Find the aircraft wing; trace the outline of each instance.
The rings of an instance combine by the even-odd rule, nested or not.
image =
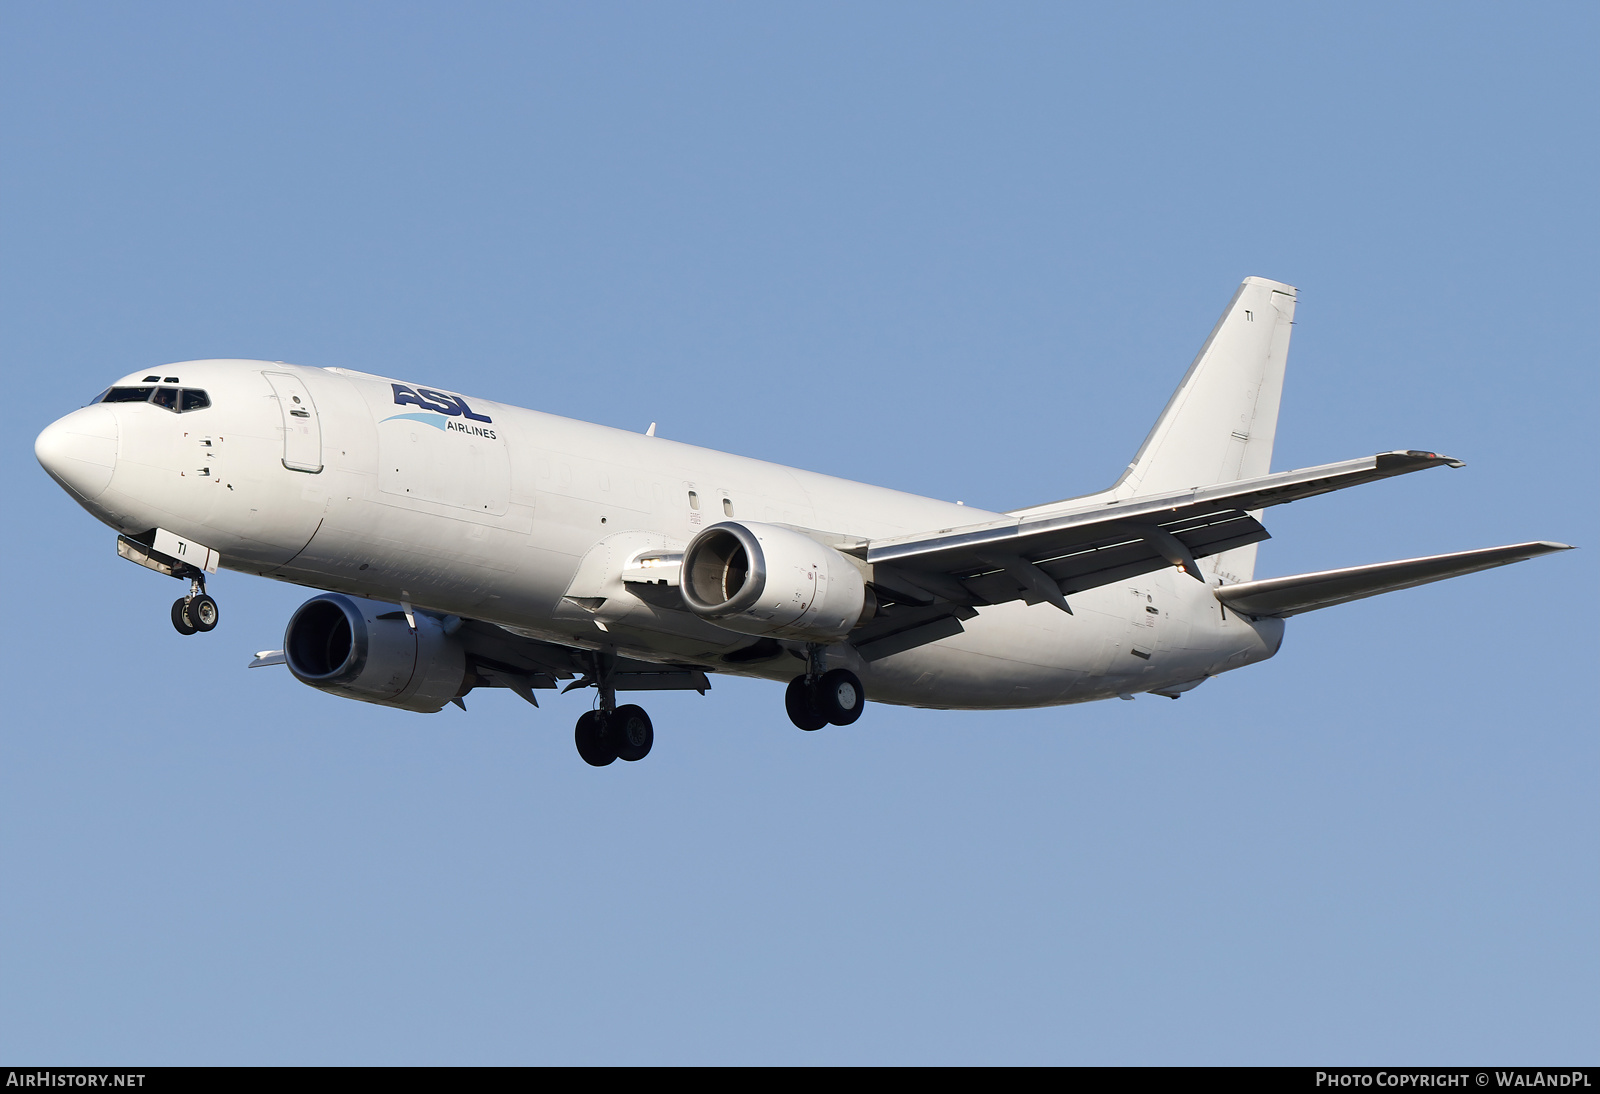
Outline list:
[[[1529,559],[1548,553],[1572,549],[1569,545],[1547,541],[1539,541],[1247,582],[1217,588],[1213,594],[1230,609],[1245,615],[1284,617]]]
[[[523,635],[500,626],[479,621],[467,621],[460,632],[466,657],[482,685],[506,687],[537,707],[532,690],[556,688],[559,680],[572,680],[562,691],[596,685],[593,655],[586,651]],[[703,693],[711,687],[705,672],[693,666],[662,664],[615,656],[609,662],[608,677],[616,691],[693,690]]]
[[[1459,460],[1429,452],[1396,451],[1358,459],[1165,494],[1083,506],[1069,502],[986,523],[870,542],[865,550],[876,590],[898,604],[929,605],[940,602],[971,607],[1022,599],[1030,603],[1047,602],[1070,612],[1065,596],[1172,565],[1204,581],[1195,559],[1270,538],[1252,512],[1272,506],[1437,466],[1463,466]]]

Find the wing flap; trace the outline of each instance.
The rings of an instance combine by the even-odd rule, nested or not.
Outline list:
[[[1569,545],[1547,541],[1538,541],[1269,579],[1218,587],[1213,593],[1225,606],[1244,615],[1286,617],[1351,601],[1530,559],[1545,554],[1572,549]]]
[[[870,662],[964,632],[963,621],[977,616],[976,610],[970,607],[937,604],[926,606],[898,606],[885,612],[851,634],[849,641],[866,661]]]
[[[955,615],[945,615],[927,622],[866,642],[852,641],[854,646],[863,659],[869,663],[899,653],[962,633],[965,627]]]
[[[1064,593],[1078,592],[1180,563],[1137,527],[1117,534],[1113,541],[1087,545],[1057,557],[1040,561],[1039,566],[1061,584]],[[1168,534],[1197,558],[1268,539],[1270,535],[1255,517],[1239,511],[1225,511],[1202,518],[1193,517],[1151,526]]]

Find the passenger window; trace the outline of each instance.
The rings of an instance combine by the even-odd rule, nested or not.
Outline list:
[[[210,404],[207,394],[203,391],[192,389],[182,389],[180,411],[185,412],[208,408]]]
[[[731,499],[725,497],[722,502],[723,513],[730,518],[734,516],[734,508]]]
[[[691,510],[698,511],[700,507],[697,491],[691,490],[688,493],[688,500]]]
[[[161,387],[156,390],[150,399],[152,403],[174,412],[178,412],[178,399],[179,391],[175,388]]]
[[[105,395],[102,401],[109,403],[132,402],[143,402],[148,399],[153,389],[149,387],[113,387]]]

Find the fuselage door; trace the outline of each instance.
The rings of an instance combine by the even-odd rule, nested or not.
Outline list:
[[[309,473],[319,473],[322,469],[322,443],[320,421],[309,391],[300,377],[292,373],[278,372],[263,372],[265,377],[271,385],[280,405],[284,430],[284,444],[283,465],[288,469]]]

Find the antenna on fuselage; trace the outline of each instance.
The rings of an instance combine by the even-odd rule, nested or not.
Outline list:
[[[651,422],[645,434],[645,435],[654,438],[657,424],[656,422]]]

